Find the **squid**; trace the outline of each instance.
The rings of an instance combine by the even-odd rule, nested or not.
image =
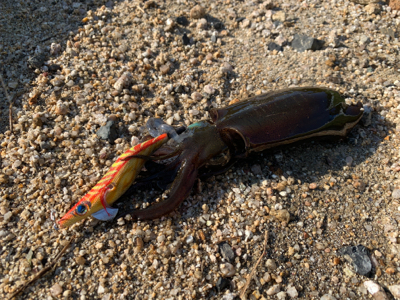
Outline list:
[[[359,122],[363,115],[363,108],[361,103],[347,105],[339,93],[331,89],[315,87],[303,87],[275,91],[253,97],[243,101],[221,108],[214,108],[209,111],[211,119],[191,124],[183,133],[178,134],[159,119],[150,119],[147,123],[150,134],[157,135],[163,132],[168,132],[175,145],[165,144],[148,159],[155,162],[167,159],[174,159],[164,169],[141,180],[137,184],[161,180],[172,172],[176,177],[171,184],[169,195],[166,200],[157,203],[145,209],[126,210],[117,215],[121,217],[130,214],[133,219],[148,220],[159,218],[173,212],[189,195],[197,177],[210,173],[214,174],[227,170],[237,159],[244,158],[250,153],[264,150],[308,139],[322,137],[330,137],[343,138]]]

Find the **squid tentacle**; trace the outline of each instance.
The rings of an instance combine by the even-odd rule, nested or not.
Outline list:
[[[159,203],[155,204],[148,208],[140,210],[133,209],[122,212],[118,217],[123,217],[126,215],[130,214],[132,218],[136,219],[145,220],[149,220],[159,218],[168,214],[175,210],[189,195],[197,177],[198,173],[198,168],[195,162],[192,159],[188,158],[181,163],[176,179],[173,182],[170,190],[170,194],[168,198]]]

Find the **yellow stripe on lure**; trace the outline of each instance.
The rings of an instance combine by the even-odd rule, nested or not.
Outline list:
[[[136,155],[149,156],[164,144],[168,139],[167,133],[162,135],[142,143],[131,148],[125,152],[118,158],[105,175],[75,206],[58,221],[59,227],[64,228],[68,227],[77,222],[91,215],[96,218],[104,221],[113,219],[119,210],[110,206],[130,187],[133,182],[145,163],[145,159],[134,157]]]

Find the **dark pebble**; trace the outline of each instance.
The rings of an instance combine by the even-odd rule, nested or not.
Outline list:
[[[305,35],[301,35],[295,34],[294,38],[291,44],[292,47],[296,50],[300,52],[303,52],[307,50],[317,50],[321,49],[324,43],[324,41],[316,39],[313,38]]]
[[[211,25],[213,28],[217,30],[222,29],[222,22],[212,22]]]
[[[228,243],[224,242],[219,244],[219,249],[221,254],[223,258],[230,262],[232,262],[234,259],[234,253],[231,247]]]
[[[372,121],[371,119],[372,117],[372,108],[369,106],[365,106],[367,105],[363,106],[364,110],[363,116],[361,120],[361,123],[366,127],[370,125]]]
[[[339,254],[343,256],[347,261],[351,262],[355,270],[355,272],[361,275],[365,275],[365,276],[369,274],[372,268],[372,266],[370,258],[368,254],[368,250],[365,246],[361,245],[357,245],[359,246],[349,246],[342,248],[338,251]]]
[[[335,75],[333,76],[328,76],[327,79],[330,83],[331,82],[337,84],[341,84],[342,82],[342,81],[341,77],[339,77]]]
[[[174,91],[177,93],[183,93],[184,91],[184,87],[183,86],[179,84],[178,86],[174,88]]]
[[[237,17],[235,21],[238,23],[244,20],[246,18],[244,17],[238,17],[238,19]]]
[[[43,142],[40,142],[40,148],[43,150],[47,150],[51,149],[51,145],[49,143],[45,142],[41,141]]]
[[[49,71],[52,72],[59,71],[57,70],[61,69],[61,66],[57,64],[52,64],[48,66]]]
[[[178,18],[177,16],[176,22],[180,25],[184,26],[188,26],[189,24],[189,22],[187,18],[183,16],[179,16]]]
[[[182,39],[182,41],[184,45],[189,45],[190,44],[190,40],[186,34],[187,33],[183,34]]]
[[[34,55],[28,58],[27,62],[29,66],[33,69],[39,69],[43,66],[44,62],[46,59],[46,54],[42,53],[37,53],[39,54],[34,54]]]
[[[283,51],[283,47],[273,42],[270,42],[268,45],[268,50],[272,51],[275,50],[279,51]]]
[[[224,290],[230,287],[230,281],[228,279],[220,277],[217,282],[216,285],[216,287],[219,293]]]
[[[115,125],[114,121],[108,121],[107,123],[98,130],[96,134],[100,139],[107,140],[112,143],[118,137],[116,125]]]

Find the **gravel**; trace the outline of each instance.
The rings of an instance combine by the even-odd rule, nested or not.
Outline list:
[[[346,246],[364,245],[370,252],[373,283],[380,286],[379,292],[399,294],[400,246],[398,223],[400,219],[400,125],[399,36],[400,12],[394,9],[398,2],[358,1],[201,1],[201,5],[188,1],[118,1],[100,0],[64,1],[0,1],[0,58],[4,67],[2,74],[9,93],[13,98],[13,133],[8,126],[8,101],[0,88],[0,298],[4,299],[43,268],[75,234],[76,240],[50,274],[27,288],[20,298],[45,299],[52,297],[71,299],[235,299],[246,285],[247,278],[263,251],[264,231],[270,231],[267,249],[246,291],[247,299],[369,299],[367,277],[356,273],[337,251]],[[174,213],[161,219],[147,222],[134,222],[128,218],[107,222],[88,219],[67,230],[55,231],[49,214],[54,209],[57,219],[71,208],[105,173],[118,156],[144,136],[143,126],[149,117],[159,117],[176,127],[209,118],[208,110],[273,90],[294,86],[323,86],[341,91],[348,102],[361,101],[372,114],[352,130],[345,141],[327,142],[314,141],[252,155],[225,173],[203,181]],[[147,207],[161,192],[152,188],[135,191],[135,201],[121,201],[119,209]],[[115,130],[103,139],[95,134],[108,123],[115,123]],[[297,37],[302,37],[312,50],[295,49],[292,42]],[[228,245],[221,255],[220,243]]]

